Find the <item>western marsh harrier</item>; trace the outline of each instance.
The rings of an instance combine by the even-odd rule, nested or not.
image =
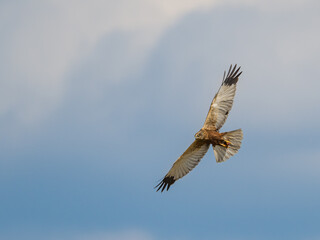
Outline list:
[[[187,174],[199,163],[208,150],[211,144],[212,144],[215,157],[217,162],[224,162],[232,156],[237,153],[240,148],[243,135],[242,130],[240,129],[228,132],[219,133],[219,130],[225,122],[232,107],[236,89],[236,85],[241,74],[240,69],[235,65],[232,69],[232,64],[229,69],[228,74],[224,73],[222,84],[219,90],[215,96],[212,102],[203,127],[195,134],[195,140],[189,147],[176,161],[160,183],[156,187],[158,192],[161,188],[161,193],[165,189],[169,190],[170,187],[173,183]]]

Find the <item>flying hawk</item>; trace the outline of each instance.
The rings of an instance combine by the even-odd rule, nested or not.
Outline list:
[[[212,144],[215,157],[217,162],[224,162],[232,156],[237,153],[240,148],[243,135],[242,130],[240,129],[228,132],[219,133],[219,130],[225,122],[232,107],[236,89],[236,85],[241,74],[240,69],[235,65],[232,69],[232,64],[229,69],[228,74],[224,73],[222,84],[219,90],[213,99],[203,127],[195,134],[195,140],[189,147],[176,161],[160,183],[156,187],[158,192],[161,188],[161,193],[165,189],[169,190],[170,186],[176,181],[190,172],[201,160],[208,150],[211,144]]]

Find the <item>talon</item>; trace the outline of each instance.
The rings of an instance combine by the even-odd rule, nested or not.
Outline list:
[[[224,147],[227,148],[228,148],[228,145],[224,144],[225,143],[220,143],[219,145]]]
[[[230,141],[225,140],[225,143],[220,143],[220,145],[226,148],[228,148],[231,143]]]

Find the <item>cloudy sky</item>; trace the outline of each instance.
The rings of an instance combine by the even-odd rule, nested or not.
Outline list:
[[[315,0],[276,1],[232,0],[171,0],[69,1],[51,0],[7,1],[0,1],[0,179],[0,239],[11,240],[22,239],[77,240],[177,240],[210,239],[234,240],[251,239],[320,239],[320,141],[318,137],[320,117],[320,72],[319,68],[320,50],[320,2]],[[216,164],[211,148],[194,171],[173,185],[169,192],[157,193],[153,188],[193,140],[193,136],[202,126],[211,101],[221,82],[224,70],[236,63],[243,68],[233,109],[222,131],[226,131],[242,128],[244,132],[243,145],[238,154],[223,164]]]

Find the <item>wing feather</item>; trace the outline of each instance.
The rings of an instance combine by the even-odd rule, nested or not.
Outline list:
[[[173,165],[172,167],[163,179],[155,188],[159,188],[157,190],[158,192],[161,188],[161,193],[166,187],[168,191],[170,187],[176,180],[177,180],[181,178],[190,172],[193,168],[197,166],[197,165],[206,153],[207,152],[210,145],[208,142],[200,140],[195,140],[188,148],[176,161]]]
[[[203,127],[208,130],[218,130],[222,127],[225,122],[232,107],[236,90],[236,86],[238,79],[242,72],[238,72],[241,70],[235,65],[232,69],[232,64],[228,71],[227,76],[225,71],[221,87],[215,96],[212,102]]]

